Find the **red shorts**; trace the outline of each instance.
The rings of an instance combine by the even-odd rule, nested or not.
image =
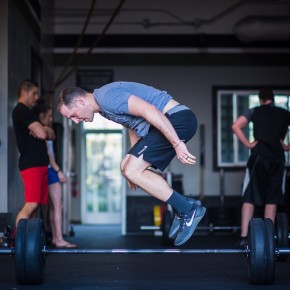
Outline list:
[[[24,186],[25,203],[26,202],[34,202],[40,204],[48,204],[48,168],[49,167],[46,166],[42,167],[35,167],[27,169],[20,171],[22,178]]]

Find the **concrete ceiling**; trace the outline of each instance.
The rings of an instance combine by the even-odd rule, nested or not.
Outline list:
[[[119,7],[118,12],[106,31],[106,35],[116,35],[123,36],[138,35],[143,36],[150,35],[173,36],[180,35],[190,37],[201,36],[205,37],[224,36],[234,36],[242,42],[269,41],[290,41],[290,28],[288,31],[290,16],[290,0],[206,0],[202,1],[196,0],[148,0],[144,1],[138,0],[81,0],[57,0],[54,4],[54,32],[56,36],[79,35],[83,32],[87,35],[97,35],[101,34]],[[83,30],[87,20],[87,28]]]

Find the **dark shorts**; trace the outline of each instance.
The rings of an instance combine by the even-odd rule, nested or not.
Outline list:
[[[51,167],[48,167],[48,185],[55,184],[53,183],[58,183],[59,181],[58,175],[56,171]]]
[[[248,161],[243,185],[243,189],[242,198],[243,202],[247,202],[253,204],[257,206],[263,206],[266,204],[276,204],[278,205],[283,203],[284,194],[285,178],[285,168],[284,161],[277,160],[263,157],[258,155],[251,155]]]
[[[26,202],[34,202],[40,204],[47,204],[48,202],[48,168],[49,167],[46,166],[42,167],[36,167],[23,170],[20,171],[22,178],[24,186],[25,203]]]
[[[137,157],[137,158],[143,155],[143,159],[147,162],[151,164],[151,166],[162,171],[164,171],[169,164],[176,155],[176,152],[172,145],[159,130],[152,126],[149,129],[148,134],[142,138],[129,150],[128,154],[131,154]],[[197,119],[194,113],[187,107],[182,105],[178,105],[168,111],[165,115],[169,120],[174,128],[179,138],[186,143],[195,135],[197,128]]]

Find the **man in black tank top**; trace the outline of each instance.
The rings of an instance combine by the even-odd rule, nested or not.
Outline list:
[[[242,206],[241,231],[241,239],[237,246],[242,247],[246,246],[249,220],[253,217],[255,206],[264,206],[264,218],[270,218],[274,223],[277,209],[277,205],[283,203],[283,187],[285,167],[285,158],[284,151],[289,150],[290,146],[283,143],[290,124],[290,112],[282,108],[274,106],[274,95],[271,89],[265,88],[260,90],[259,94],[260,106],[250,109],[242,115],[233,123],[232,128],[234,133],[238,138],[251,152],[247,164],[246,172],[243,185],[242,196],[243,205]],[[254,141],[250,142],[242,130],[249,122],[253,122],[254,137]]]

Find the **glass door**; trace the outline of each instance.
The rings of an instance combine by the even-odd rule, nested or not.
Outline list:
[[[85,193],[83,203],[83,217],[82,219],[84,223],[103,224],[121,224],[121,202],[122,176],[120,172],[120,164],[122,156],[122,127],[119,125],[105,119],[99,115],[95,115],[94,123],[84,123],[83,131],[85,143],[82,147],[84,148],[83,172],[83,192]]]

